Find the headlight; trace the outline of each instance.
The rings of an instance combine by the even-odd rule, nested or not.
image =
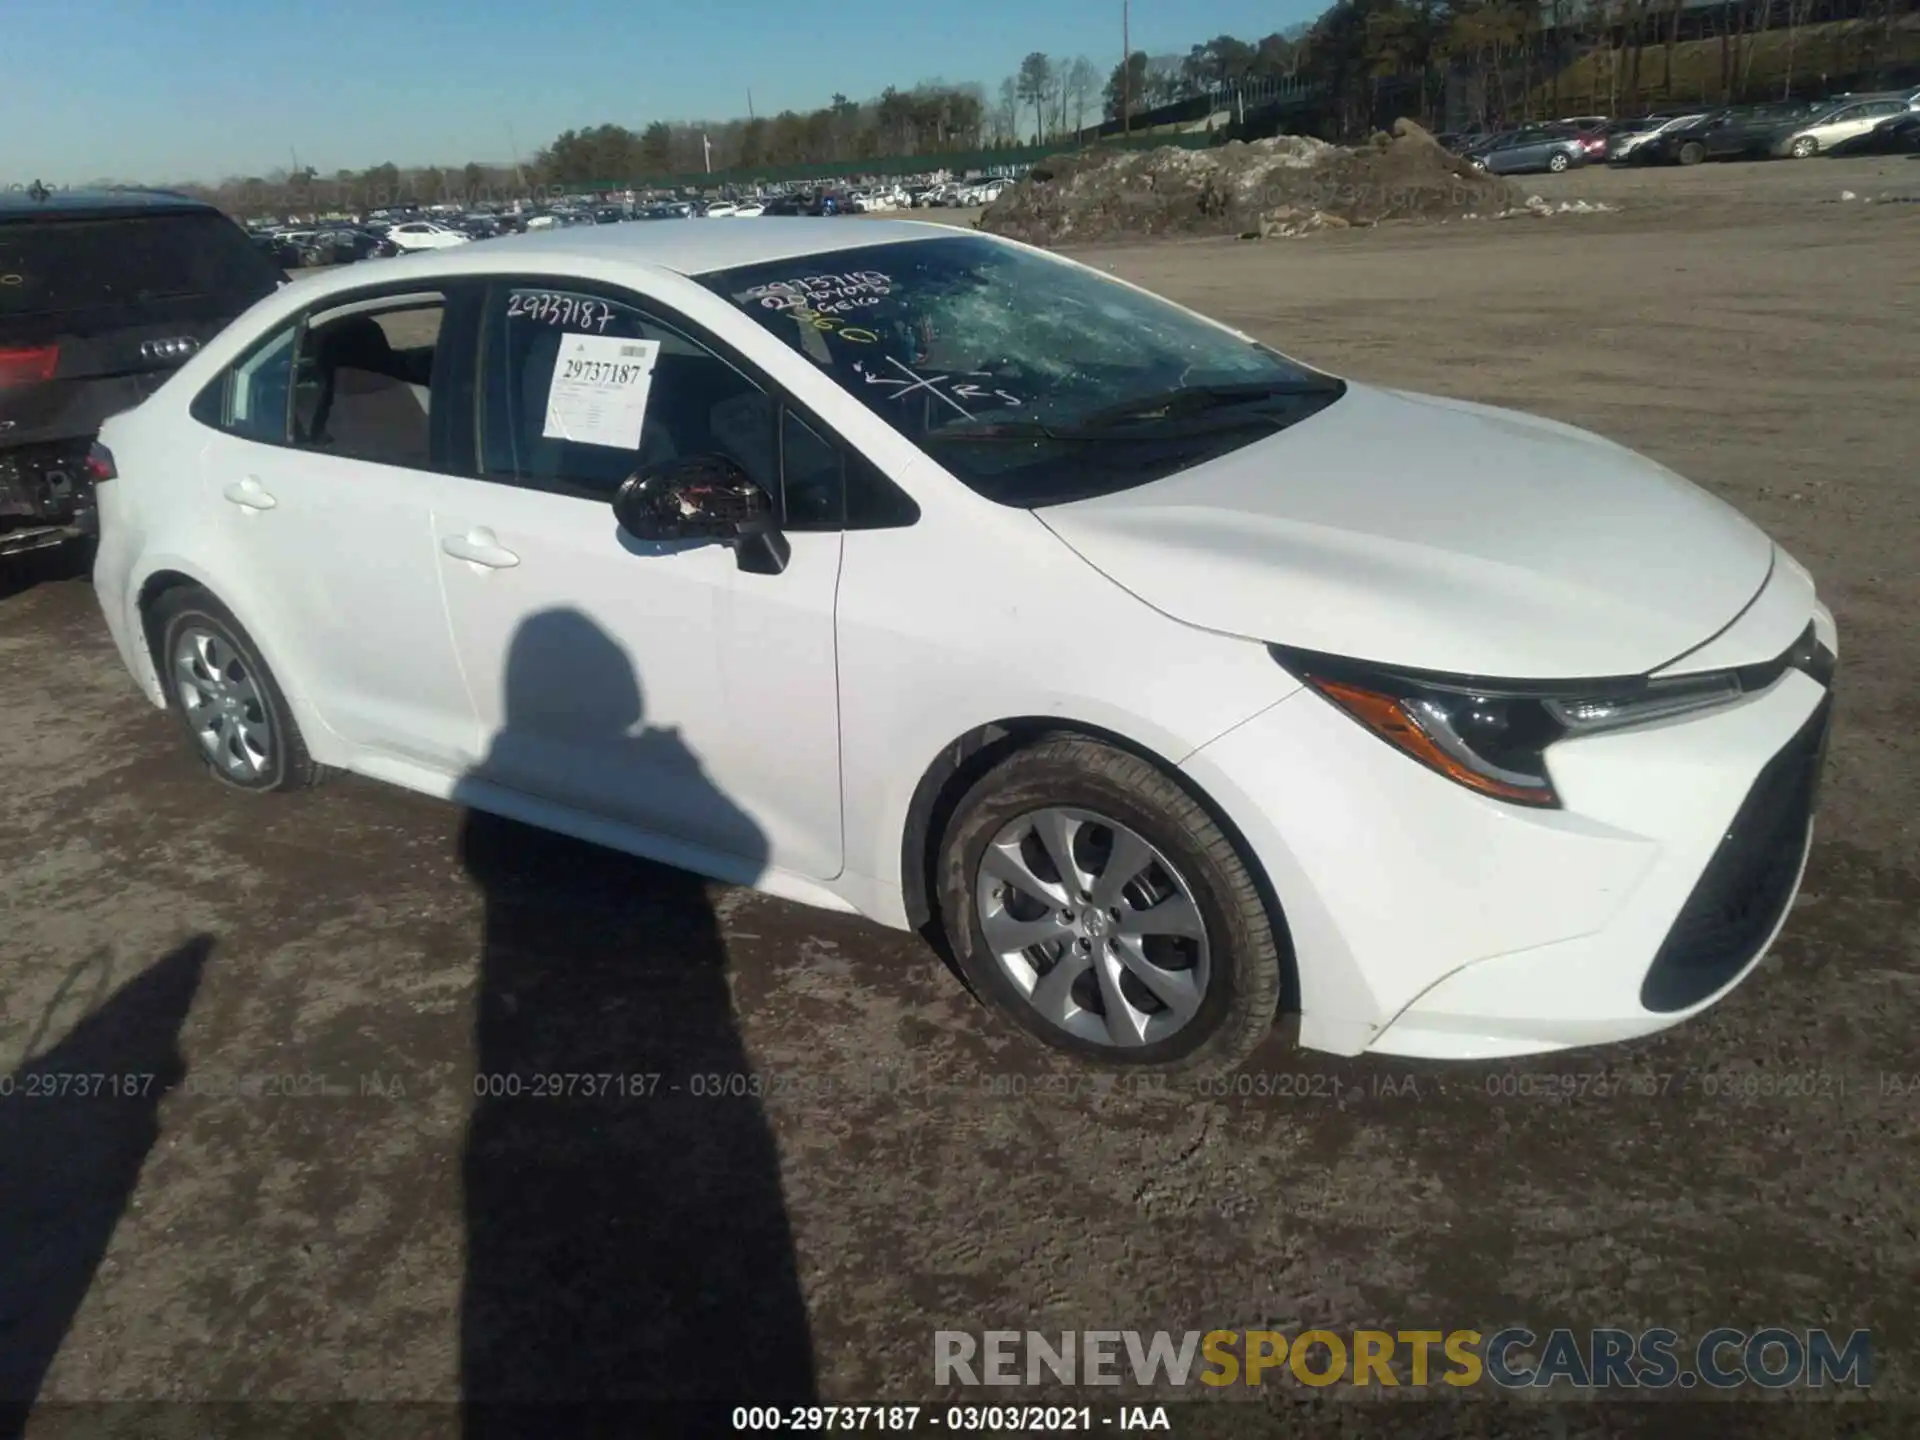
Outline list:
[[[1269,649],[1284,667],[1383,740],[1428,767],[1470,789],[1512,803],[1547,808],[1560,806],[1545,760],[1547,749],[1562,738],[1622,728],[1723,705],[1747,692],[1741,671],[1717,671],[1665,680],[1643,678],[1559,684],[1481,680],[1393,671],[1274,646]],[[1785,666],[1768,666],[1770,683]]]

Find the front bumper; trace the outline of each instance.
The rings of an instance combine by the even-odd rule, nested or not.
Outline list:
[[[1830,692],[1809,674],[1792,669],[1768,688],[1721,710],[1559,744],[1550,763],[1565,809],[1530,810],[1479,797],[1403,757],[1311,691],[1301,691],[1196,753],[1184,768],[1226,807],[1264,867],[1288,924],[1300,980],[1301,1044],[1330,1051],[1459,1059],[1500,1058],[1632,1038],[1668,1027],[1703,1009],[1744,978],[1767,950],[1791,904],[1804,864]]]

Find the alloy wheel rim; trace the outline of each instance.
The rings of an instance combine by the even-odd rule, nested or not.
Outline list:
[[[1029,1005],[1053,1027],[1082,1040],[1122,1051],[1162,1042],[1185,1028],[1201,1010],[1211,976],[1209,935],[1191,887],[1167,856],[1131,828],[1107,816],[1079,808],[1051,807],[1024,813],[1002,827],[989,843],[977,869],[975,891],[980,930],[1001,971]]]
[[[272,722],[256,676],[231,642],[210,630],[194,626],[181,633],[174,650],[173,667],[176,687],[189,727],[212,765],[233,779],[255,779],[264,774],[273,761],[275,746]]]

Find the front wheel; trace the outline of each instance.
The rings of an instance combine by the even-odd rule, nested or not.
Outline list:
[[[942,919],[954,957],[971,986],[1030,1035],[1058,1049],[1105,1065],[1167,1072],[1214,1073],[1233,1069],[1269,1034],[1281,996],[1283,965],[1279,941],[1258,888],[1232,842],[1192,796],[1145,760],[1091,740],[1064,736],[1016,753],[979,780],[958,806],[946,831],[938,868]]]
[[[1701,163],[1706,157],[1706,149],[1698,143],[1688,143],[1680,148],[1678,155],[1678,160],[1681,165],[1691,166]]]
[[[1817,154],[1819,149],[1818,141],[1813,136],[1800,136],[1793,141],[1789,152],[1792,158],[1799,159],[1811,158]]]

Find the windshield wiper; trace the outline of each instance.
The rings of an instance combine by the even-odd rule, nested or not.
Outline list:
[[[1271,400],[1336,395],[1344,388],[1340,381],[1315,379],[1219,384],[1182,385],[1168,390],[1134,398],[1083,417],[1075,429],[1097,431],[1141,421],[1176,420],[1229,408],[1248,406]]]
[[[1185,386],[1123,402],[1067,423],[1055,424],[1023,419],[958,421],[923,435],[924,442],[1025,441],[1137,443],[1143,439],[1168,440],[1201,437],[1257,425],[1284,426],[1289,417],[1263,406],[1268,401],[1337,396],[1345,390],[1343,381],[1312,380]]]
[[[942,441],[969,442],[978,440],[997,441],[1030,441],[1035,440],[1080,441],[1121,440],[1129,437],[1109,433],[1091,434],[1083,433],[1079,426],[1053,426],[1034,421],[1021,420],[1017,421],[957,422],[929,432],[922,438],[928,442]]]

